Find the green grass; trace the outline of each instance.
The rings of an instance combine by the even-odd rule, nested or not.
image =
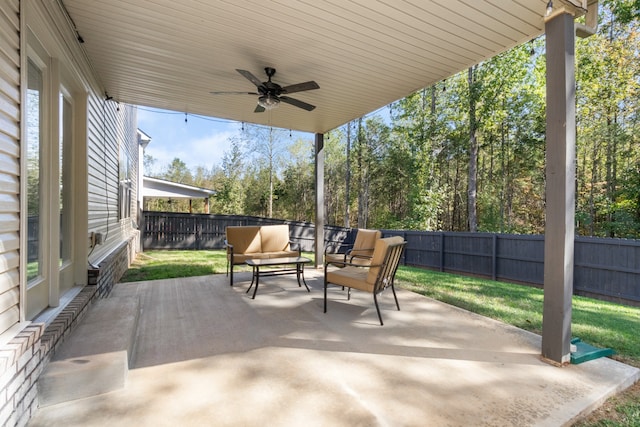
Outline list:
[[[515,326],[538,334],[542,333],[543,291],[539,288],[450,274],[410,267],[401,267],[396,276],[399,285],[415,292]],[[585,342],[598,347],[612,348],[616,353],[615,358],[640,368],[640,340],[637,335],[640,330],[640,307],[631,307],[584,297],[574,296],[572,302],[572,335],[580,338]]]
[[[226,273],[226,255],[224,251],[216,250],[188,251],[176,250],[153,250],[140,253],[129,269],[121,279],[120,282],[130,282],[182,277],[187,277]]]
[[[226,253],[221,250],[200,250],[196,251],[178,250],[151,250],[140,253],[120,281],[129,282],[164,279],[169,278],[187,277],[226,273]],[[233,271],[249,271],[248,266],[235,266]],[[313,254],[303,253],[302,255],[314,260]]]

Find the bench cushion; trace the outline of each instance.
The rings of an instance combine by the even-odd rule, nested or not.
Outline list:
[[[289,251],[289,226],[285,224],[281,225],[274,225],[262,226],[260,230],[261,242],[261,252],[267,253],[272,252]]]
[[[227,241],[233,246],[234,258],[239,254],[248,253],[255,253],[262,252],[260,233],[260,226],[230,226],[226,228],[226,233]]]
[[[268,259],[272,258],[293,257],[298,257],[299,253],[296,251],[278,251],[276,252],[260,252],[240,254],[234,254],[233,261],[234,264],[241,264],[245,263],[248,259]]]

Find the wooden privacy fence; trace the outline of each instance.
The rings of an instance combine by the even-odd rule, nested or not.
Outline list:
[[[471,275],[542,287],[544,280],[544,237],[537,235],[511,235],[507,234],[382,230],[384,236],[401,235],[407,242],[402,264]],[[574,293],[636,305],[640,305],[640,240],[576,237],[574,255]],[[312,223],[242,216],[144,212],[143,249],[223,249],[226,226],[244,225],[289,224],[292,238],[301,245],[303,251],[313,251],[315,231]],[[357,230],[334,226],[324,226],[325,244],[334,248],[353,243]]]

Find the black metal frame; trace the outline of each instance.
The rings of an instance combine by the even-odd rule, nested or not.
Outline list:
[[[296,274],[299,287],[303,284],[309,293],[310,289],[306,283],[304,276],[304,265],[312,262],[310,259],[302,257],[298,257],[296,261],[292,262],[281,262],[286,258],[276,258],[268,259],[273,263],[263,266],[268,268],[260,274],[260,265],[252,264],[248,262],[254,260],[247,260],[248,265],[252,266],[252,280],[250,285],[246,292],[248,294],[255,282],[255,286],[252,299],[255,299],[259,283],[259,278],[261,277],[280,276],[278,275]],[[267,267],[273,267],[291,265],[295,265],[295,268],[281,268],[275,269]]]
[[[327,313],[327,289],[329,282],[327,278],[327,269],[329,265],[344,266],[351,266],[366,269],[380,267],[373,289],[373,299],[381,326],[384,325],[381,314],[377,298],[377,295],[389,287],[391,288],[398,311],[400,311],[399,304],[395,290],[394,283],[395,276],[406,242],[391,244],[387,247],[385,256],[382,264],[377,264],[364,267],[361,265],[336,261],[325,263],[324,270],[324,313]],[[350,297],[351,288],[347,285],[340,283],[333,283],[336,285],[348,288],[348,301]]]
[[[233,245],[229,243],[226,238],[224,241],[224,246],[226,251],[227,257],[226,275],[230,277],[230,286],[233,286],[233,266],[243,264],[246,262],[240,263],[233,263],[233,257],[234,253],[233,250]],[[301,245],[296,242],[289,240],[289,244],[291,249],[295,251],[296,250],[294,246],[297,245],[297,250],[299,258],[301,255]]]

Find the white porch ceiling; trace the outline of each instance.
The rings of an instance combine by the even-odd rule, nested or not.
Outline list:
[[[83,46],[108,95],[121,102],[316,133],[324,133],[543,33],[547,0],[183,0],[61,0],[84,41]],[[254,113],[257,95],[211,95],[210,91],[256,91],[254,86],[234,69],[247,69],[262,80],[267,80],[263,70],[267,66],[278,69],[273,80],[283,86],[315,79],[321,89],[290,95],[318,107],[311,113],[284,103],[270,112]]]

